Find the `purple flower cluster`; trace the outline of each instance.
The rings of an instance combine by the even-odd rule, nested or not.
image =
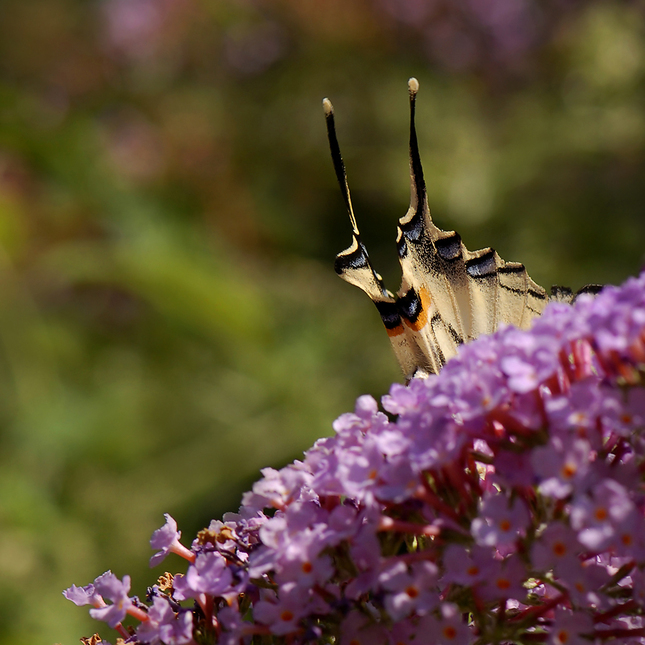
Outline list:
[[[359,397],[354,413],[342,415],[334,424],[335,436],[319,440],[302,460],[279,471],[268,469],[243,500],[239,514],[229,514],[199,533],[189,550],[181,546],[173,518],[153,535],[154,565],[172,551],[190,561],[186,574],[165,575],[150,591],[151,607],[128,597],[129,583],[108,572],[86,588],[71,587],[64,595],[77,604],[93,604],[92,615],[121,630],[131,643],[223,643],[229,645],[259,641],[291,644],[321,642],[360,645],[535,643],[574,645],[608,641],[622,645],[643,644],[645,635],[645,274],[617,288],[607,287],[595,298],[581,296],[574,306],[552,303],[528,333],[509,327],[464,346],[439,375],[394,386],[382,402],[385,414],[370,396]],[[130,636],[120,623],[127,612],[142,622]]]

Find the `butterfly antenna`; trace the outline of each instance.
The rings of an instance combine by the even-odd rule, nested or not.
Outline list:
[[[419,88],[419,83],[417,79],[413,77],[408,80],[408,87],[410,99],[410,139],[409,143],[410,165],[412,179],[417,199],[417,210],[422,209],[426,198],[426,190],[419,150],[415,123],[416,103],[416,98]]]
[[[322,103],[325,114],[328,138],[333,163],[336,175],[349,216],[354,236],[359,236],[359,233],[352,205],[347,179],[346,171],[337,138],[335,126],[333,105],[328,98],[324,98]]]

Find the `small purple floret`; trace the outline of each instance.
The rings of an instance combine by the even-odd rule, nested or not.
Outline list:
[[[94,585],[97,593],[105,599],[112,601],[112,604],[105,607],[91,609],[90,614],[93,618],[106,622],[110,627],[114,628],[125,618],[127,611],[132,605],[132,601],[128,596],[131,584],[130,577],[126,575],[121,582],[112,572],[109,571],[104,574],[95,580]]]
[[[181,536],[181,532],[177,530],[177,523],[169,514],[165,514],[166,521],[165,525],[155,530],[150,540],[150,544],[153,549],[160,550],[150,558],[150,567],[153,567],[161,563],[170,552],[173,545],[177,542]]]
[[[78,587],[74,584],[63,592],[64,597],[78,606],[81,606],[89,604],[94,605],[97,601],[101,603],[101,597],[96,592],[93,584],[89,584],[84,587]]]
[[[156,596],[148,613],[149,619],[141,624],[137,632],[137,637],[141,642],[156,645],[163,643],[167,645],[185,645],[194,641],[192,631],[193,626],[192,615],[191,611],[182,611],[177,614],[170,604],[168,598]]]

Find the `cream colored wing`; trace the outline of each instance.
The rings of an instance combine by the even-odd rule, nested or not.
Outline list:
[[[418,82],[411,78],[408,84],[410,97],[410,143],[411,202],[406,215],[399,220],[397,230],[397,248],[402,271],[402,284],[395,297],[385,288],[380,277],[371,266],[367,252],[361,241],[351,203],[345,170],[335,132],[333,109],[328,99],[324,100],[330,146],[337,176],[348,211],[353,231],[353,244],[336,257],[335,268],[340,277],[364,290],[374,302],[385,325],[396,355],[407,378],[438,372],[448,359],[455,354],[459,345],[482,334],[493,333],[502,322],[526,328],[534,317],[541,314],[549,299],[545,290],[531,280],[522,264],[504,261],[493,249],[488,248],[472,252],[467,249],[456,232],[442,230],[434,224],[429,209],[415,126],[415,110]],[[570,290],[554,287],[553,298],[569,302],[575,297]],[[580,291],[590,292],[598,289],[593,284]]]

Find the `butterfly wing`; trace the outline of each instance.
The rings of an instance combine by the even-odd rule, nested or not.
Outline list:
[[[456,353],[459,345],[480,335],[494,332],[502,322],[526,329],[534,317],[541,314],[549,299],[545,290],[531,279],[522,264],[504,261],[493,249],[487,248],[472,252],[467,249],[457,232],[440,230],[434,223],[429,209],[415,126],[416,96],[419,86],[415,78],[409,80],[411,201],[406,215],[398,221],[397,246],[402,273],[402,285],[394,296],[384,288],[381,278],[371,266],[367,252],[361,241],[351,204],[345,171],[336,137],[331,102],[324,100],[332,158],[353,228],[353,244],[336,257],[335,268],[340,277],[364,290],[375,304],[383,321],[402,369],[407,378],[438,372],[448,359]],[[563,288],[554,288],[552,298],[569,302],[575,297],[571,291]],[[594,284],[580,291],[598,290]]]

